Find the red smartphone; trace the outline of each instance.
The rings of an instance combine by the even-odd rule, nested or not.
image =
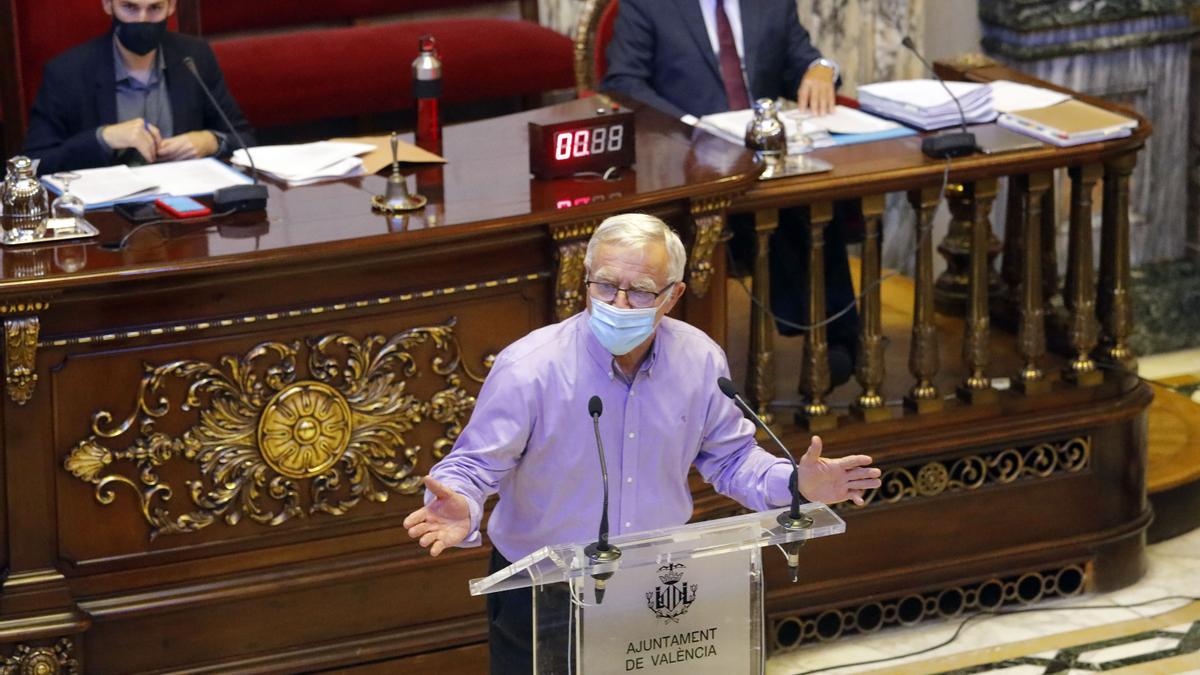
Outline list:
[[[189,218],[210,215],[212,209],[189,197],[179,196],[165,196],[156,200],[156,205],[163,211],[176,218]]]

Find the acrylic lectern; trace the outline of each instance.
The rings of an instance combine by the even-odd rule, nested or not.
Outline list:
[[[762,673],[764,661],[762,548],[777,545],[794,565],[798,560],[798,548],[809,539],[842,533],[846,525],[831,509],[819,503],[802,505],[805,523],[800,527],[786,527],[779,522],[787,508],[614,537],[610,543],[621,551],[617,559],[598,559],[586,544],[567,544],[544,547],[489,576],[469,582],[472,596],[527,587],[533,595],[533,667],[538,675],[594,675],[604,673]],[[596,602],[599,583],[602,602]]]

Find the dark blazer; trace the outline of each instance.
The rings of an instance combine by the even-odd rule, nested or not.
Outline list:
[[[111,165],[117,163],[113,153],[102,148],[96,137],[97,127],[116,123],[115,69],[111,32],[69,50],[47,63],[41,87],[31,110],[24,151],[28,156],[41,160],[39,174]],[[184,57],[192,57],[202,78],[247,144],[254,145],[252,130],[227,88],[213,51],[203,39],[169,32],[164,37],[161,47],[164,59],[166,84],[171,107],[175,135],[200,129],[227,132],[225,124],[183,62]]]
[[[643,102],[680,117],[687,113],[697,117],[729,109],[717,58],[712,49],[698,0],[619,0],[620,4],[612,38],[607,49],[608,68],[599,89],[629,95]],[[799,24],[795,0],[740,0],[745,66],[752,100],[763,97],[795,99],[801,81],[809,65],[822,54],[811,44],[808,32]]]

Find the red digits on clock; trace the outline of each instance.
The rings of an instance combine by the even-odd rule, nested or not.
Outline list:
[[[559,161],[618,151],[622,150],[624,127],[620,125],[615,125],[611,127],[560,132],[554,136],[554,146],[555,160]]]

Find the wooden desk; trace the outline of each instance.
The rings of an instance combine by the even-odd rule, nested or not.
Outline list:
[[[65,667],[73,660],[89,674],[205,667],[213,671],[311,669],[398,658],[417,670],[475,668],[486,629],[482,602],[466,594],[466,580],[486,572],[486,549],[451,551],[434,562],[404,534],[400,520],[420,503],[420,478],[458,437],[492,357],[515,338],[581,309],[584,244],[601,218],[613,213],[642,209],[677,224],[690,248],[689,294],[680,313],[719,338],[724,332],[724,285],[720,235],[724,206],[757,175],[751,156],[736,146],[708,140],[693,144],[689,127],[649,110],[638,114],[638,169],[617,182],[539,183],[526,174],[526,121],[590,113],[596,102],[580,100],[554,108],[446,129],[447,167],[420,173],[416,181],[432,202],[423,214],[392,218],[370,213],[370,197],[383,191],[384,179],[376,176],[286,191],[272,185],[268,211],[205,223],[174,223],[140,229],[121,251],[110,250],[131,228],[115,215],[96,213],[98,242],[1,251],[0,308],[5,329],[0,564],[8,570],[0,595],[0,663]]]

